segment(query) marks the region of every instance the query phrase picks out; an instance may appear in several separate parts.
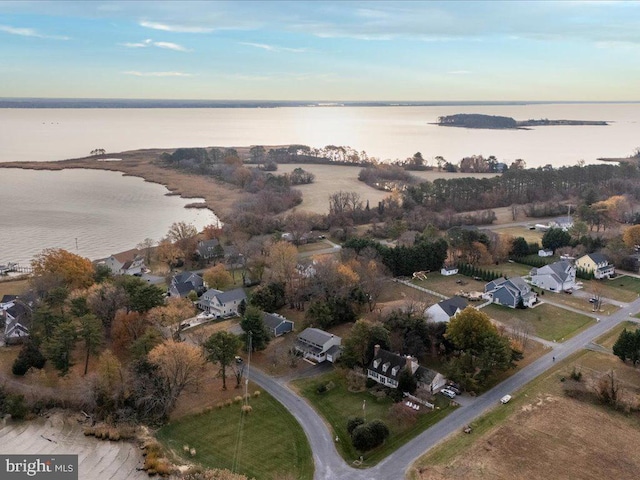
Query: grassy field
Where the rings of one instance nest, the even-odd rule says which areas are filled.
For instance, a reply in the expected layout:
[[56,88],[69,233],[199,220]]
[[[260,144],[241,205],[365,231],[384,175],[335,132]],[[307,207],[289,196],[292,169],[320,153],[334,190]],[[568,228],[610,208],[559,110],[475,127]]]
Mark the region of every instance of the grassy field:
[[627,321],[620,324],[603,335],[595,340],[594,344],[595,343],[609,349],[611,349],[617,340],[620,334],[625,328],[630,331],[633,331],[640,327],[636,322]]
[[0,299],[5,295],[18,295],[22,293],[27,289],[28,285],[28,279],[14,280],[3,279],[2,280],[0,276]]
[[597,291],[603,297],[612,299],[623,302],[630,302],[639,298],[640,292],[640,278],[626,276],[622,276],[617,278],[609,280],[583,280],[584,288],[586,292],[593,292]]
[[[288,475],[292,478],[310,480],[313,476],[313,462],[310,447],[302,429],[290,413],[272,397],[263,392],[259,397],[252,397],[250,401],[253,411],[241,421],[240,405],[236,404],[185,418],[162,427],[157,433],[157,438],[177,455],[189,462],[196,462],[206,467],[232,469],[236,463],[236,471],[259,480],[270,480],[277,475]],[[194,458],[183,451],[184,444],[196,449],[197,453]]]
[[[640,381],[636,369],[623,364],[611,355],[582,351],[558,365],[555,369],[538,378],[513,395],[513,400],[505,405],[501,405],[471,424],[472,434],[458,433],[429,452],[413,465],[408,476],[412,480],[450,480],[463,478],[471,480],[523,478],[530,480],[546,480],[553,471],[553,478],[580,479],[621,478],[628,479],[637,478],[637,472],[640,467],[640,455],[630,454],[628,446],[640,442],[640,419],[637,415],[629,416],[586,401],[572,399],[564,395],[562,377],[567,378],[574,367],[584,372],[584,380],[607,371],[613,365],[624,379],[629,373],[636,381],[626,386],[637,394]],[[590,365],[599,366],[596,370],[591,370]]]
[[[593,304],[589,302],[589,299],[573,295],[568,295],[564,293],[557,293],[546,291],[541,297],[539,292],[538,294],[540,300],[548,300],[589,313],[593,313]],[[600,307],[599,313],[605,316],[611,315],[620,309],[618,306],[607,303],[603,300]],[[541,292],[537,288],[536,291]]]
[[533,334],[547,340],[560,342],[571,337],[577,333],[582,329],[596,321],[588,316],[565,310],[548,304],[542,304],[534,308],[520,309],[514,309],[493,304],[483,308],[484,312],[494,319],[509,326],[515,326],[518,320],[524,321],[533,327]]
[[507,235],[511,236],[515,238],[519,237],[523,237],[528,243],[541,243],[543,232],[532,230],[526,227],[520,226],[515,226],[513,227],[506,227],[502,228],[498,227],[492,228],[490,229],[495,232],[503,235]]
[[[349,435],[346,428],[349,417],[363,415],[363,403],[366,401],[366,420],[380,419],[385,422],[390,430],[390,436],[384,445],[363,455],[363,467],[368,467],[376,464],[411,439],[430,426],[438,422],[454,409],[444,397],[438,395],[437,407],[433,412],[423,408],[417,417],[417,421],[413,425],[403,426],[394,418],[390,416],[389,410],[393,403],[391,399],[385,396],[378,398],[367,392],[352,393],[347,390],[345,381],[338,372],[332,372],[321,377],[295,381],[294,385],[304,397],[308,399],[319,414],[323,416],[330,425],[334,435],[338,436],[339,440],[336,446],[338,451],[349,464],[360,457],[360,452],[356,451],[351,444]],[[331,384],[332,388],[321,394],[317,392],[317,387],[322,384]]]

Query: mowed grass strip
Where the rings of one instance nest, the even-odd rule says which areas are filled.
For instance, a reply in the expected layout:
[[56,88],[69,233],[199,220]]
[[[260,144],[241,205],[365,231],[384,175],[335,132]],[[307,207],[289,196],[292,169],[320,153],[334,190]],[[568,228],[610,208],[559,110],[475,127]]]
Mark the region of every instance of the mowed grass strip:
[[548,304],[542,304],[534,308],[520,309],[512,309],[508,307],[491,304],[481,310],[492,318],[506,325],[513,327],[517,325],[518,321],[523,321],[527,323],[532,327],[534,335],[547,340],[561,342],[571,337],[596,321],[591,317],[570,311]]
[[[454,409],[444,397],[438,395],[436,404],[437,408],[432,411],[422,407],[415,423],[409,426],[402,426],[389,416],[389,410],[394,402],[388,397],[375,397],[367,391],[354,393],[347,390],[346,383],[339,372],[331,372],[320,377],[295,381],[294,385],[305,398],[309,400],[318,413],[330,424],[333,431],[333,435],[338,437],[336,448],[343,458],[349,463],[363,456],[363,467],[373,466],[429,427],[448,415]],[[365,412],[367,422],[376,419],[382,420],[389,428],[390,435],[385,444],[369,452],[363,454],[355,449],[351,443],[351,439],[347,431],[347,422],[350,417],[362,417]],[[323,393],[318,393],[317,388],[322,385],[332,384],[331,388]]]
[[[245,417],[241,428],[241,405],[237,403],[197,415],[186,417],[163,427],[157,433],[157,437],[164,445],[189,462],[195,462],[209,468],[232,468],[238,447],[236,471],[259,480],[270,480],[280,474],[284,475],[289,474],[291,478],[312,480],[314,468],[311,449],[303,430],[292,415],[277,400],[263,392],[259,397],[252,397],[249,402],[253,409],[251,413]],[[197,454],[193,457],[183,451],[184,444],[196,449]]]
[[612,349],[618,338],[623,330],[634,331],[640,327],[638,323],[630,321],[625,321],[615,327],[594,341],[593,342],[606,348]]

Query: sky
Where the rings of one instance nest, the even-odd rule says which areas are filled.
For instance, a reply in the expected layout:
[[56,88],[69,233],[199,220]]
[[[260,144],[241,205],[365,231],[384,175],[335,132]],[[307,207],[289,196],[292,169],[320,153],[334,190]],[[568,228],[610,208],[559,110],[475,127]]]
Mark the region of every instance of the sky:
[[411,101],[640,101],[640,1],[426,1],[214,1],[210,2],[94,1],[74,2],[0,1],[0,97],[200,99],[237,100]]

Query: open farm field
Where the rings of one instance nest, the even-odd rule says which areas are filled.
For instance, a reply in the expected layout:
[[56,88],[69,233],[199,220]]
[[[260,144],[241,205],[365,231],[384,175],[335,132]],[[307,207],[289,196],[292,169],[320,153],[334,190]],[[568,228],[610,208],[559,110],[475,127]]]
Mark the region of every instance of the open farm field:
[[[292,415],[278,402],[264,391],[258,397],[252,396],[249,402],[252,408],[251,414],[242,415],[241,404],[235,403],[174,421],[163,427],[157,433],[157,438],[176,455],[191,463],[198,463],[206,467],[233,469],[257,480],[270,480],[279,476],[304,480],[311,480],[313,476],[313,463],[311,450],[303,430]],[[194,458],[183,450],[184,444],[196,449],[197,454]]]
[[[360,453],[352,446],[347,429],[347,422],[350,417],[363,415],[363,405],[365,405],[367,422],[376,419],[382,420],[389,428],[391,434],[383,445],[363,455],[363,467],[368,467],[376,464],[425,429],[441,420],[455,408],[441,395],[436,396],[436,409],[432,411],[423,407],[417,415],[414,423],[406,424],[392,414],[390,409],[393,404],[393,400],[385,395],[380,397],[374,396],[367,391],[359,392],[351,392],[347,389],[346,380],[337,372],[331,372],[319,377],[295,381],[293,385],[313,406],[318,413],[328,422],[334,434],[339,439],[336,445],[338,451],[346,461],[350,463],[360,458]],[[317,388],[321,385],[328,386],[327,391],[319,393]]]
[[483,312],[487,314],[492,318],[510,327],[516,327],[519,322],[524,322],[532,327],[534,335],[550,341],[554,341],[561,342],[574,335],[582,329],[596,321],[590,317],[556,307],[549,304],[544,303],[533,308],[521,309],[513,309],[503,306],[492,304],[483,308]]
[[527,242],[532,243],[536,242],[540,244],[543,236],[543,232],[532,230],[526,227],[522,226],[514,226],[501,228],[498,223],[496,226],[491,228],[491,230],[498,234],[507,235],[515,238],[519,237],[523,237]]
[[[637,414],[627,415],[609,410],[586,399],[579,400],[564,395],[562,377],[568,378],[574,367],[583,371],[583,382],[589,381],[592,375],[605,374],[612,360],[617,374],[623,370],[635,375],[635,383],[626,385],[637,392],[640,382],[637,370],[625,365],[611,355],[583,351],[558,365],[556,369],[535,380],[513,395],[513,400],[505,405],[497,405],[494,410],[472,423],[473,432],[468,435],[460,432],[418,460],[410,470],[409,478],[413,480],[451,480],[463,478],[470,480],[525,478],[529,480],[545,480],[549,478],[599,480],[603,478],[634,479],[640,466],[640,456],[630,447],[640,440],[640,418]],[[598,370],[589,370],[587,365],[596,365]]]
[[11,421],[0,428],[0,441],[2,453],[19,455],[38,454],[53,456],[57,454],[77,454],[79,466],[78,479],[128,480],[142,480],[150,478],[146,472],[138,470],[143,464],[141,450],[133,443],[121,441],[117,442],[99,440],[84,435],[83,428],[75,417],[70,417],[63,413],[54,413],[45,418],[40,418],[30,421]]
[[[278,173],[288,173],[299,167],[314,174],[316,179],[313,184],[296,186],[295,188],[301,191],[303,195],[303,203],[296,208],[299,210],[322,214],[328,213],[329,204],[328,199],[331,194],[341,190],[359,193],[363,202],[369,201],[371,208],[376,207],[379,202],[391,193],[375,189],[358,180],[358,175],[362,167],[358,166],[349,166],[322,164],[278,164]],[[432,181],[438,178],[454,178],[473,177],[484,178],[496,176],[498,174],[467,174],[432,171],[410,172],[409,173],[425,181]]]

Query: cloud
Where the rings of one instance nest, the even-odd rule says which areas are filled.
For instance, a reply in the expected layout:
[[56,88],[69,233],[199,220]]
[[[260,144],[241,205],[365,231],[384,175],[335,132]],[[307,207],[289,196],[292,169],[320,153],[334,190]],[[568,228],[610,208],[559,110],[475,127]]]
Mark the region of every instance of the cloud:
[[303,48],[298,48],[282,47],[266,44],[257,43],[251,42],[240,42],[240,44],[266,50],[266,51],[281,52],[302,53],[307,50]]
[[151,72],[129,71],[124,71],[123,74],[127,75],[131,75],[141,77],[190,77],[194,75],[188,73],[171,71],[161,72]]
[[174,25],[162,23],[152,22],[146,21],[142,21],[138,24],[143,27],[152,29],[170,32],[189,33],[209,33],[214,30],[212,28],[197,26],[191,26],[174,24]]
[[69,40],[69,37],[64,36],[52,35],[48,35],[40,33],[34,29],[30,28],[25,28],[15,27],[4,25],[0,25],[0,31],[11,34],[21,36],[39,38],[46,39],[65,40]]
[[150,39],[143,40],[145,41],[134,43],[136,42],[129,42],[118,44],[128,48],[145,48],[151,46],[159,48],[172,50],[175,51],[186,52],[190,51],[190,50],[181,45],[175,43],[169,42],[157,42]]

